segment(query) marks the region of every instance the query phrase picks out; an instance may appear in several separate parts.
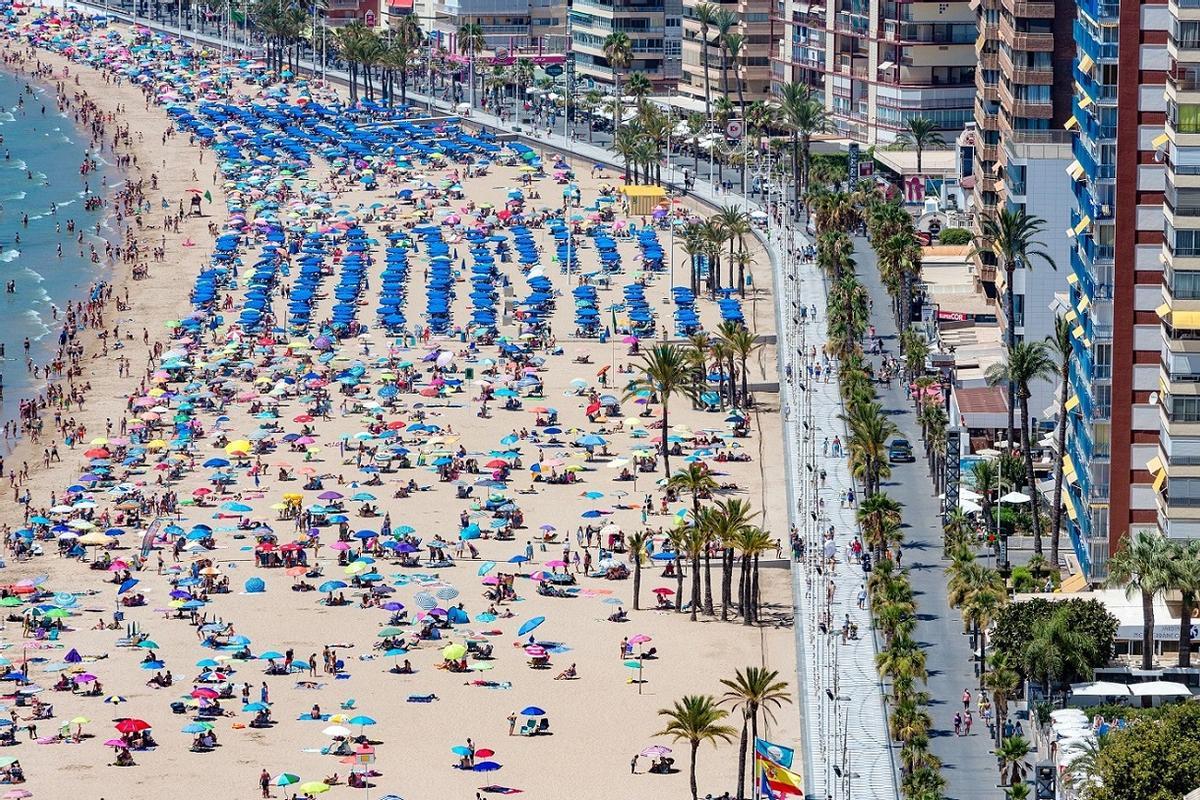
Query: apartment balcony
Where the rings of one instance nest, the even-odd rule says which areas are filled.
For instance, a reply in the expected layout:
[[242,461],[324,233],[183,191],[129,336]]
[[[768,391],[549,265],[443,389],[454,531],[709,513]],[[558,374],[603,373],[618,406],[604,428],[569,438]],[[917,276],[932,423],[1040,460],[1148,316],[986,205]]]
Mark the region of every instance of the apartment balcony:
[[981,71],[993,71],[1000,70],[998,54],[994,51],[989,52],[983,52],[979,53],[979,61],[977,74]]
[[1176,122],[1172,120],[1170,112],[1168,113],[1165,125],[1165,129],[1173,144],[1180,147],[1196,147],[1200,146],[1200,132],[1181,132],[1178,128]]
[[988,102],[998,102],[1000,99],[998,91],[999,87],[999,82],[985,82],[982,72],[976,72],[976,87],[980,100]]
[[976,160],[989,164],[993,164],[999,160],[999,144],[987,144],[977,137],[975,148],[976,156]]
[[1173,36],[1168,36],[1167,45],[1168,55],[1177,62],[1190,63],[1200,63],[1200,38],[1189,36],[1181,39]]
[[1167,96],[1180,103],[1195,104],[1200,102],[1200,76],[1190,70],[1175,74],[1168,73],[1165,87]]
[[1097,40],[1083,23],[1076,21],[1073,25],[1073,38],[1082,50],[1097,63],[1117,61],[1118,56],[1118,45],[1114,42],[1102,42]]
[[1001,6],[1016,18],[1024,18],[1053,19],[1056,12],[1054,2],[1033,2],[1026,0],[1001,0]]
[[1200,21],[1200,0],[1169,0],[1168,6],[1172,15],[1182,21],[1188,21],[1193,20]]
[[1009,43],[1012,49],[1021,51],[1038,52],[1052,52],[1054,48],[1054,38],[1052,33],[1035,33],[1019,32],[1014,29],[1009,16],[1002,16],[999,25],[999,35],[1002,40]]

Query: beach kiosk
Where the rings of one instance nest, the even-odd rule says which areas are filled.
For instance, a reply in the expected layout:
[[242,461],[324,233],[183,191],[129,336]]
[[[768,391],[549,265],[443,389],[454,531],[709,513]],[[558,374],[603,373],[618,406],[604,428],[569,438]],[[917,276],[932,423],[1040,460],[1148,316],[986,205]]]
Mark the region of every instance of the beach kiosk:
[[652,214],[666,194],[663,187],[656,185],[624,185],[620,190],[627,198],[629,202],[629,214],[639,216]]

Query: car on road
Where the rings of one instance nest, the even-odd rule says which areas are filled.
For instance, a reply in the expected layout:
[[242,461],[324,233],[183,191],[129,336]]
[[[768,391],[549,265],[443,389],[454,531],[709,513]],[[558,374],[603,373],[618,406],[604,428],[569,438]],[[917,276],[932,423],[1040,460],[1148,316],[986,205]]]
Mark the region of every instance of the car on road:
[[910,463],[915,461],[911,444],[906,439],[895,439],[890,443],[888,451],[888,458],[890,463]]

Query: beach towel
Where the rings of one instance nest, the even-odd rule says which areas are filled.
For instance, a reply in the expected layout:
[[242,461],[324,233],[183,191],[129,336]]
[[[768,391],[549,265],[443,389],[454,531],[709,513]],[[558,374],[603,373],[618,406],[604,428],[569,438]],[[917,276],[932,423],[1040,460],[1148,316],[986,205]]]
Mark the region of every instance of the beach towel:
[[296,718],[300,721],[329,721],[331,714],[322,714],[319,718],[315,718],[310,715],[312,714],[302,714]]
[[524,790],[517,789],[493,784],[481,787],[480,786],[480,791],[505,795],[510,795],[520,793]]
[[430,703],[438,699],[435,694],[431,694],[427,695],[409,695],[406,702],[415,703]]

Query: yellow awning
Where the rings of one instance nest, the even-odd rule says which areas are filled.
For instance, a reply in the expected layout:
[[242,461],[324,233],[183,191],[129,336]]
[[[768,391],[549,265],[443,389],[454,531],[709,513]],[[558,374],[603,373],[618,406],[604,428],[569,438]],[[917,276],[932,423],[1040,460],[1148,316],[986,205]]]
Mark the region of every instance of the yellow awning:
[[1171,307],[1169,303],[1163,303],[1155,309],[1155,313],[1159,318],[1166,319],[1171,311]]
[[1152,140],[1152,145],[1156,150],[1166,144],[1169,139],[1169,135],[1165,132]]
[[1084,333],[1084,329],[1078,325],[1071,330],[1072,335],[1078,338],[1082,337]]
[[998,174],[1004,165],[998,161],[993,163],[991,170],[994,174]]
[[1079,180],[1083,174],[1084,170],[1081,164],[1078,160],[1073,160],[1066,169],[1066,171],[1074,180]]
[[1078,120],[1073,114],[1066,122],[1064,125],[1065,129],[1069,130],[1073,128],[1078,125]]
[[[1088,585],[1086,577],[1082,571],[1079,571],[1062,580],[1057,590],[1058,593],[1075,593],[1084,590]],[[1073,506],[1068,503],[1068,513],[1072,520],[1076,518]]]
[[1074,409],[1080,405],[1080,401],[1077,395],[1072,395],[1066,402],[1064,405],[1065,411],[1070,411]]
[[1079,65],[1079,69],[1084,72],[1088,72],[1095,63],[1093,59],[1085,53],[1081,59]]
[[1176,311],[1171,314],[1170,323],[1175,329],[1182,329],[1195,330],[1200,329],[1200,311]]
[[1063,317],[1069,322],[1074,322],[1078,319],[1078,315],[1076,311],[1070,309]]
[[1073,273],[1068,274],[1066,279],[1069,284],[1074,285],[1078,283],[1079,279],[1077,275]]
[[1063,464],[1064,474],[1070,473],[1071,474],[1075,474],[1075,469],[1073,461],[1069,455],[1063,455]]
[[1153,483],[1153,488],[1156,493],[1161,491],[1168,477],[1165,470],[1156,474]]
[[1085,94],[1081,93],[1082,95],[1079,101],[1079,107],[1085,109],[1090,106],[1093,102],[1091,98]]
[[654,185],[626,185],[621,187],[620,191],[630,197],[663,197],[666,193],[662,186]]
[[1082,233],[1091,223],[1091,218],[1085,214],[1074,227],[1073,230],[1076,235]]
[[1078,311],[1082,313],[1087,309],[1090,304],[1090,300],[1087,295],[1083,295],[1080,300],[1077,306]]

